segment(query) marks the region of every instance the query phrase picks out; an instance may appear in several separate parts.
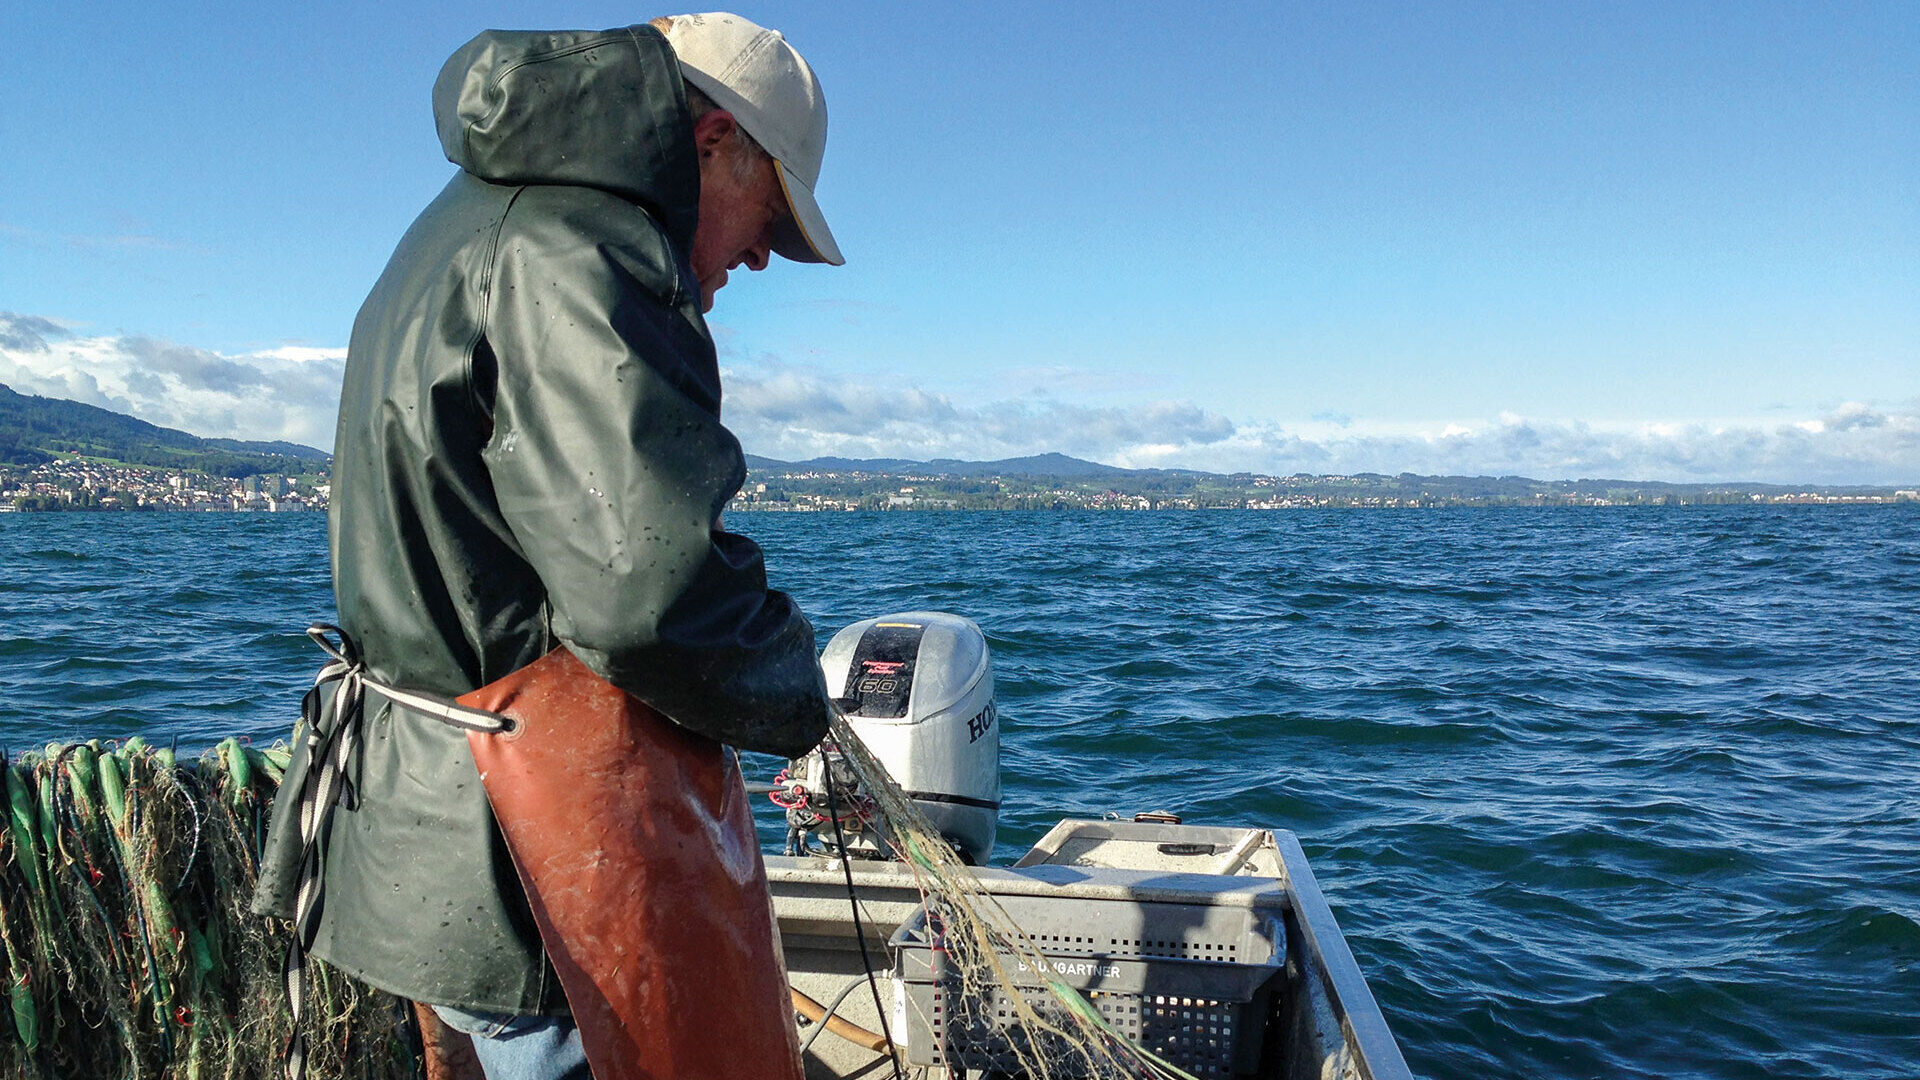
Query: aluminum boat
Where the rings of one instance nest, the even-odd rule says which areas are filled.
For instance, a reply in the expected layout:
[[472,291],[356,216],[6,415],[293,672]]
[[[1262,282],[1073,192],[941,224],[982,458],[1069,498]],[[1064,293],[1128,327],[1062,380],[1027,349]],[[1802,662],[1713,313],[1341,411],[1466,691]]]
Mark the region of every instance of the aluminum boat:
[[[1409,1080],[1412,1076],[1294,837],[1287,831],[1199,826],[1157,820],[1062,820],[1011,868],[978,867],[981,884],[1003,904],[1083,924],[1075,934],[1030,934],[1060,972],[1093,974],[1088,996],[1116,1014],[1155,1013],[1159,1019],[1127,1033],[1196,1077],[1256,1077],[1277,1080]],[[901,934],[923,914],[911,870],[897,862],[772,855],[766,861],[790,983],[820,1013],[831,1003],[831,1023],[811,1023],[802,1028],[808,1077],[892,1077],[896,1068],[914,1080],[981,1080],[1006,1074],[978,1067],[926,1011]],[[1209,926],[1256,926],[1264,965],[1251,975],[1265,981],[1255,1001],[1240,1008],[1254,1027],[1234,1032],[1213,998],[1193,989],[1193,979],[1222,976],[1221,984],[1249,985],[1243,966],[1214,952]],[[1137,980],[1116,991],[1098,977],[1121,978],[1123,967],[1140,971]],[[1235,1044],[1215,1052],[1191,1052],[1192,1044]],[[889,1010],[885,1025],[877,1015],[876,1001]]]

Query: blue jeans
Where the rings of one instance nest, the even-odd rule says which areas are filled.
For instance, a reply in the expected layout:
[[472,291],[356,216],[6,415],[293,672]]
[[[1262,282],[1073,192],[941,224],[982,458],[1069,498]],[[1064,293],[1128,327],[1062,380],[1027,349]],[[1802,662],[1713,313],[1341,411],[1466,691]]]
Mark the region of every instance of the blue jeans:
[[469,1035],[487,1080],[592,1080],[578,1030],[569,1017],[476,1013],[443,1006],[433,1006],[435,1012],[451,1029]]

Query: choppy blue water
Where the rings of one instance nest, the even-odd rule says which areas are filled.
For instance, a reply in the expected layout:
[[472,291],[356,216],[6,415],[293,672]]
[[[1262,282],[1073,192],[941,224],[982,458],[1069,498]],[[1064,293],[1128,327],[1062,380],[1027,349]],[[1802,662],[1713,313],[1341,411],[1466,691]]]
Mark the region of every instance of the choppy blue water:
[[[1003,858],[1019,852],[1062,815],[1167,808],[1198,822],[1283,827],[1297,832],[1414,1070],[1430,1077],[1920,1077],[1920,512],[1896,507],[1135,514],[759,515],[732,519],[767,548],[774,573],[828,633],[861,617],[918,607],[957,611],[981,622],[994,646],[1006,740]],[[235,732],[269,740],[285,732],[316,659],[299,628],[330,611],[323,518],[309,515],[0,516],[0,736],[16,750],[54,738],[143,734],[195,746]]]

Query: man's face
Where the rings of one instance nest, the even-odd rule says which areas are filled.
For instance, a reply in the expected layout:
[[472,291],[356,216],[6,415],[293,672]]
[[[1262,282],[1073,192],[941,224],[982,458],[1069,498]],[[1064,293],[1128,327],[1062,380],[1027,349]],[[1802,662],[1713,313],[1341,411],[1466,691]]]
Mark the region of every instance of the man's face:
[[[697,224],[691,257],[692,269],[700,284],[702,312],[711,310],[716,292],[727,283],[731,269],[743,264],[756,272],[767,267],[774,225],[790,213],[787,202],[770,158],[744,150],[735,121],[723,110],[713,110],[694,124],[701,176],[701,188]],[[739,164],[745,158],[750,166]]]

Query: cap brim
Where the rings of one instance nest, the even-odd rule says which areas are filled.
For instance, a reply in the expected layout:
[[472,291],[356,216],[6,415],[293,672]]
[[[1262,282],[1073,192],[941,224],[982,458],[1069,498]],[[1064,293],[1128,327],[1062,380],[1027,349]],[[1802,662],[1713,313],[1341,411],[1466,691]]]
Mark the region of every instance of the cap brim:
[[790,220],[780,223],[774,230],[772,250],[786,259],[804,263],[822,263],[838,266],[845,262],[810,188],[782,163],[775,160],[775,169],[791,212]]

